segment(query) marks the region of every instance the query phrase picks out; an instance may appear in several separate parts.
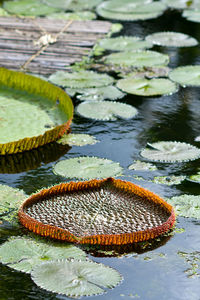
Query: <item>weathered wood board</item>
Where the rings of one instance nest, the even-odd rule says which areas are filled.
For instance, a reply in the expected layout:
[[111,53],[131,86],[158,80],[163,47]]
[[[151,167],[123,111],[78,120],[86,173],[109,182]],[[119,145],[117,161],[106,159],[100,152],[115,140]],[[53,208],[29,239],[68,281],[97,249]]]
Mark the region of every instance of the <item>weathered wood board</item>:
[[[64,70],[72,64],[81,60],[83,56],[87,56],[97,40],[105,36],[109,31],[112,25],[110,22],[100,21],[71,21],[42,18],[27,18],[5,17],[0,17],[0,66],[15,70],[22,70],[33,73],[42,74],[50,74],[58,70]],[[47,43],[47,45],[39,43],[42,39],[43,41],[48,38],[50,40],[56,38],[56,41],[51,43]]]

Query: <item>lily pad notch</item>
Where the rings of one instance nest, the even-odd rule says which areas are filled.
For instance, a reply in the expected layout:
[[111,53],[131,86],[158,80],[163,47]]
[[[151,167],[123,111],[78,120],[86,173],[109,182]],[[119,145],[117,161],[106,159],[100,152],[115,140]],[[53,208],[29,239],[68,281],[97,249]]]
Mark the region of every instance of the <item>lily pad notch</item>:
[[29,137],[25,137],[21,139],[14,141],[4,143],[0,144],[0,155],[12,154],[15,153],[33,149],[46,144],[54,141],[60,138],[63,134],[69,130],[72,121],[73,115],[73,106],[72,102],[70,98],[62,89],[51,84],[39,78],[19,72],[9,70],[4,68],[0,68],[0,86],[18,91],[24,92],[30,95],[40,96],[45,98],[52,103],[52,109],[55,105],[59,109],[64,117],[60,122],[61,124],[55,126],[51,129],[45,131],[44,133],[37,136]]
[[152,239],[169,231],[173,226],[175,222],[175,213],[173,207],[167,203],[161,198],[155,194],[130,182],[112,178],[106,179],[64,183],[41,191],[25,200],[18,212],[19,220],[25,227],[36,234],[70,242],[84,244],[120,245],[144,241]]

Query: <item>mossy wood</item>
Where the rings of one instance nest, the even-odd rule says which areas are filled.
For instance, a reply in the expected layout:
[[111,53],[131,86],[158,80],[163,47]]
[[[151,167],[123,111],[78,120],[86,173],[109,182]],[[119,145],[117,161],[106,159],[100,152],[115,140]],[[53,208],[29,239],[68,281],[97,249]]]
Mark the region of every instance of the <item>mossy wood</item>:
[[116,244],[120,245],[152,239],[167,232],[173,227],[175,220],[175,215],[173,207],[167,203],[161,198],[155,194],[130,182],[112,178],[100,180],[95,180],[79,182],[62,183],[49,189],[45,189],[25,200],[18,212],[19,220],[25,227],[37,234],[71,242],[83,244],[93,244],[112,245]]
[[[28,95],[28,99],[32,97],[34,99],[36,96],[46,100],[51,109],[56,108],[62,118],[59,119],[59,125],[55,124],[51,129],[43,130],[43,133],[35,136],[23,136],[23,138],[13,140],[13,137],[10,141],[9,139],[2,143],[1,140],[5,137],[0,138],[0,155],[11,154],[33,149],[51,142],[56,140],[61,137],[64,133],[68,131],[73,117],[73,105],[71,100],[69,96],[61,89],[47,82],[35,77],[19,72],[12,71],[4,68],[0,68],[0,86],[1,90],[6,89],[12,92],[13,94],[18,93],[21,95]],[[24,121],[28,116],[23,115]],[[24,97],[22,97],[21,101],[24,101]],[[17,106],[17,100],[16,103]]]

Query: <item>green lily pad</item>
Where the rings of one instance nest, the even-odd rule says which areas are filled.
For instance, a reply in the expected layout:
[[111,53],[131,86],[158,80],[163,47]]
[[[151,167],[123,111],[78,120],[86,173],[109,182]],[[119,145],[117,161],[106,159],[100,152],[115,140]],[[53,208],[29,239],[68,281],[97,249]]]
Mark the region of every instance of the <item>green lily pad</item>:
[[166,200],[168,203],[175,207],[176,211],[176,213],[180,216],[186,217],[189,218],[195,218],[200,219],[200,196],[188,195],[183,195],[179,196],[176,196]]
[[143,162],[139,160],[135,160],[137,161],[133,161],[135,162],[129,166],[128,169],[133,170],[147,170],[152,171],[157,170],[157,167],[154,165],[150,163]]
[[70,73],[62,71],[58,71],[50,76],[49,79],[52,83],[62,86],[62,87],[77,88],[81,89],[82,88],[89,88],[106,86],[112,84],[115,80],[110,76],[106,74],[100,74],[92,71],[82,70],[78,71],[80,72],[74,72]]
[[69,13],[60,12],[48,15],[47,18],[53,19],[70,20],[77,20],[79,21],[92,20],[96,19],[96,14],[92,12],[88,11],[78,11]]
[[17,0],[15,1],[5,1],[3,4],[3,8],[7,11],[12,14],[28,16],[43,16],[59,11],[59,9],[57,8],[52,7],[48,6],[45,4],[41,3],[41,1],[37,0]]
[[172,163],[175,162],[182,162],[187,161],[194,160],[200,157],[200,149],[187,143],[167,141],[163,141],[159,142],[150,144],[147,144],[147,148],[146,148],[141,151],[141,156],[153,161],[166,162]]
[[77,100],[78,99],[82,101],[101,101],[106,99],[110,100],[114,100],[122,98],[126,95],[114,86],[106,86],[104,87],[92,88],[88,89],[76,90],[78,91],[76,92],[81,94],[77,96]]
[[169,62],[169,56],[155,51],[141,51],[137,50],[139,51],[134,51],[114,53],[104,57],[104,63],[124,66],[141,67],[145,67],[160,66],[167,65]]
[[127,119],[135,117],[138,113],[137,109],[130,105],[122,103],[117,102],[103,101],[85,101],[77,106],[77,111],[81,116],[97,120],[108,121],[113,121],[117,119],[118,117],[121,118]]
[[127,0],[122,2],[118,1],[110,0],[112,1],[105,1],[100,4],[96,9],[97,14],[104,18],[109,19],[125,21],[129,21],[144,20],[155,18],[159,16],[163,13],[166,8],[166,5],[162,3],[158,2],[144,1],[137,1]]
[[40,0],[40,1],[48,6],[61,9],[64,10],[66,10],[69,6],[71,4],[72,0],[61,0],[57,1],[51,0],[42,0],[42,1]]
[[17,221],[17,216],[18,210],[23,201],[25,200],[27,196],[25,195],[23,191],[15,188],[9,187],[10,186],[0,184],[0,220],[7,221],[7,222],[16,223]]
[[173,81],[174,81],[185,87],[188,86],[200,86],[200,66],[198,65],[187,65],[189,66],[184,66],[173,69],[169,74],[169,78]]
[[149,41],[145,41],[138,37],[120,36],[121,37],[109,38],[101,39],[98,43],[98,45],[102,48],[107,50],[118,51],[131,51],[141,49],[145,49],[150,48],[154,45]]
[[59,162],[55,165],[53,170],[55,174],[60,175],[64,177],[71,178],[89,179],[100,178],[104,178],[109,177],[118,176],[122,174],[122,169],[119,163],[114,162],[111,160],[95,157],[74,157],[76,158],[66,159]]
[[150,79],[160,77],[168,77],[169,71],[170,70],[169,67],[165,66],[161,67],[146,67],[133,70],[135,71],[130,72],[130,70],[124,70],[119,73],[118,72],[118,77],[127,78],[131,77],[136,79],[137,78],[145,78]]
[[178,88],[178,86],[173,82],[167,79],[153,78],[155,79],[135,78],[131,78],[127,77],[129,78],[122,79],[117,82],[117,87],[124,91],[125,92],[132,94],[143,96],[151,96],[167,94],[171,94],[177,92]]
[[186,34],[181,33],[177,32],[171,32],[159,32],[148,35],[145,39],[150,42],[156,45],[174,47],[187,47],[196,46],[198,43],[198,41],[194,38]]
[[175,185],[176,185],[180,184],[184,179],[185,181],[186,176],[176,176],[173,175],[169,176],[159,176],[153,177],[155,178],[151,181],[157,184]]
[[77,247],[67,244],[49,241],[47,242],[39,238],[35,239],[24,237],[14,237],[0,246],[0,262],[16,270],[21,271],[26,273],[30,273],[33,267],[39,264],[44,261],[67,258],[86,259],[86,253]]
[[92,145],[97,143],[98,142],[93,136],[86,134],[66,134],[68,135],[63,135],[62,138],[57,141],[59,143],[63,145],[69,144],[67,145],[71,146],[77,146]]
[[161,1],[169,7],[177,9],[194,8],[198,6],[198,2],[191,0],[175,0],[177,1],[171,0],[163,0]]
[[183,17],[190,21],[200,23],[200,8],[198,9],[193,10],[195,9],[193,9],[189,10],[191,9],[187,9],[183,11],[182,16]]
[[106,292],[105,288],[113,288],[121,282],[122,278],[120,274],[115,270],[102,264],[97,263],[90,261],[64,260],[57,261],[45,262],[35,267],[31,273],[32,280],[39,286],[44,289],[56,293],[63,294],[69,297],[77,298],[83,296],[88,296],[101,294]]
[[200,183],[200,172],[196,173],[198,174],[192,175],[187,177],[187,180],[192,182],[199,183]]
[[68,7],[68,10],[76,11],[91,10],[97,6],[98,4],[102,2],[102,0],[72,0],[72,1]]

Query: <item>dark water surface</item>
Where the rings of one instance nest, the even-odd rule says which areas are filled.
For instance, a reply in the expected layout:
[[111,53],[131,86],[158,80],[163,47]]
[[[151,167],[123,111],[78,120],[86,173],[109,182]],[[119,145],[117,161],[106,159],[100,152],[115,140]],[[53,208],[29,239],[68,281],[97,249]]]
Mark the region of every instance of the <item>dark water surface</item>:
[[[163,197],[169,197],[186,193],[200,195],[200,185],[184,181],[181,185],[170,186],[143,181],[136,181],[130,176],[135,174],[142,176],[146,179],[151,179],[155,176],[178,175],[186,175],[195,174],[200,165],[200,159],[192,162],[169,164],[156,163],[158,170],[154,172],[141,172],[128,170],[128,166],[136,159],[141,159],[139,152],[147,143],[163,140],[187,142],[200,147],[200,143],[194,142],[194,138],[200,134],[200,88],[180,88],[179,92],[171,96],[153,97],[138,97],[130,95],[119,101],[133,105],[139,112],[136,118],[129,120],[119,120],[112,122],[91,121],[75,114],[72,126],[72,133],[86,133],[95,136],[100,142],[96,144],[82,147],[69,147],[61,146],[55,143],[29,153],[15,155],[8,158],[0,157],[0,183],[5,184],[22,189],[28,194],[32,193],[43,187],[47,187],[60,182],[64,179],[53,174],[52,167],[59,160],[85,155],[110,159],[119,163],[124,169],[124,176],[119,178],[131,181],[147,188]],[[192,266],[178,254],[179,251],[191,253],[196,251],[200,252],[200,221],[178,217],[176,227],[185,229],[159,242],[147,252],[138,254],[131,249],[126,250],[126,254],[116,257],[98,257],[88,254],[94,261],[101,262],[118,270],[124,278],[123,282],[117,287],[103,295],[89,298],[99,300],[123,300],[130,299],[153,300],[200,300],[200,278],[196,276],[190,278],[185,271]],[[0,300],[43,299],[49,300],[54,299],[69,299],[66,297],[46,292],[35,285],[29,276],[0,265]],[[157,31],[175,31],[189,34],[196,38],[200,41],[200,23],[194,23],[186,21],[176,12],[167,12],[157,19],[143,22],[129,23],[124,24],[123,34],[144,36]],[[190,48],[175,49],[164,47],[155,47],[155,49],[170,55],[170,68],[188,64],[200,64],[200,50],[197,46]],[[8,229],[7,233],[2,234],[0,242],[4,242],[10,234],[15,234]],[[200,275],[200,261],[198,271]]]

